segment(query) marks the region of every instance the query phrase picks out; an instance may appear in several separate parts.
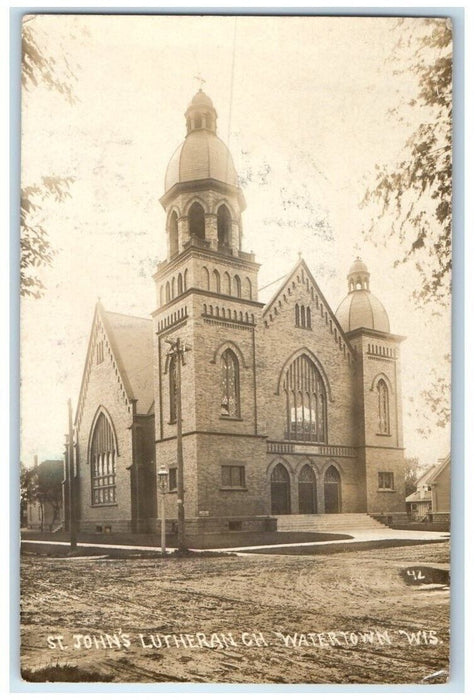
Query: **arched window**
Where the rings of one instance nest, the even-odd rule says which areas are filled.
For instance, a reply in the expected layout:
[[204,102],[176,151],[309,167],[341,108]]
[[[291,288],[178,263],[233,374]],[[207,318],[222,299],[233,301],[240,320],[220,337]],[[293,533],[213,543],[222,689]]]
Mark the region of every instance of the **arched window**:
[[218,271],[214,270],[213,275],[214,287],[216,292],[220,294],[221,289],[220,288],[220,275]]
[[202,269],[202,279],[203,287],[206,291],[210,289],[210,277],[208,269],[204,266]]
[[222,354],[221,361],[221,412],[223,416],[236,417],[240,417],[240,402],[239,379],[239,365],[238,360],[235,354],[232,350],[228,349]]
[[170,257],[174,257],[178,252],[178,221],[177,213],[174,211],[171,215],[169,225]]
[[188,273],[187,268],[184,272],[183,283],[184,291],[188,290],[187,289],[187,281]]
[[221,205],[218,209],[217,214],[218,242],[218,247],[230,247],[231,243],[231,237],[232,223],[231,216],[228,209],[225,205]]
[[287,429],[285,437],[290,440],[297,440],[323,443],[327,441],[327,404],[325,388],[320,374],[315,364],[307,355],[302,354],[293,361],[286,373],[283,388],[286,397],[287,413]]
[[169,423],[176,423],[176,391],[177,387],[176,374],[176,358],[173,356],[170,360],[168,368],[169,378]]
[[241,298],[241,281],[239,276],[235,274],[234,281],[234,296]]
[[228,272],[225,272],[223,278],[224,282],[223,293],[229,295],[230,297],[231,293],[231,278]]
[[179,273],[178,276],[178,280],[177,285],[178,295],[182,294],[183,292],[183,278],[181,273]]
[[189,223],[189,232],[191,236],[195,236],[203,240],[205,239],[205,217],[203,208],[198,202],[194,202],[190,208],[188,215]]
[[95,425],[91,443],[90,455],[91,471],[91,499],[93,505],[104,505],[116,503],[115,469],[116,449],[113,429],[108,419],[104,413],[100,413]]
[[174,299],[175,297],[175,279],[173,276],[171,283],[171,299]]
[[298,327],[300,324],[300,312],[299,305],[297,304],[295,304],[295,325]]
[[246,285],[247,295],[248,299],[252,300],[252,284],[250,278],[247,277],[246,280]]
[[307,307],[306,312],[306,326],[307,328],[311,328],[311,311],[310,307]]
[[378,409],[378,432],[382,434],[389,434],[390,430],[389,411],[389,394],[387,385],[383,379],[380,379],[377,385]]
[[165,296],[167,304],[169,302],[171,297],[170,294],[170,285],[169,280],[166,284],[166,292]]

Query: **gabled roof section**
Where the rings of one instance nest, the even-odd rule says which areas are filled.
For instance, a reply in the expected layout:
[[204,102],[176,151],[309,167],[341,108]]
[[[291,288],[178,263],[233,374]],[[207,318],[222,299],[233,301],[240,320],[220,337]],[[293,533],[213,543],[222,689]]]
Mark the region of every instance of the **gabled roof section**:
[[[341,345],[346,348],[351,358],[354,356],[354,351],[351,345],[346,338],[343,330],[335,315],[320,289],[304,259],[300,258],[289,274],[284,279],[270,300],[265,306],[263,310],[263,316],[264,320],[268,321],[268,317],[276,307],[280,297],[285,297],[288,303],[288,297],[297,284],[305,284],[309,292],[314,297],[314,301],[318,308],[321,304],[328,317],[331,321],[332,332],[337,336],[337,340],[341,339]],[[330,328],[328,323],[328,333]],[[300,276],[300,282],[297,281]]]
[[450,466],[450,454],[447,457],[441,460],[436,464],[427,470],[423,476],[418,480],[417,485],[422,483],[429,485],[434,483],[440,474],[446,467]]
[[93,362],[93,354],[99,332],[101,339],[105,337],[110,349],[117,374],[117,379],[130,413],[131,405],[135,401],[135,409],[137,414],[148,414],[153,403],[153,336],[151,319],[132,316],[111,312],[107,312],[99,301],[96,305],[92,325],[83,376],[78,401],[75,422],[77,426],[80,422],[89,378]]
[[110,312],[103,310],[102,315],[114,353],[118,365],[124,382],[129,400],[136,400],[136,413],[141,414],[147,414],[153,401],[153,341],[152,320],[150,319]]

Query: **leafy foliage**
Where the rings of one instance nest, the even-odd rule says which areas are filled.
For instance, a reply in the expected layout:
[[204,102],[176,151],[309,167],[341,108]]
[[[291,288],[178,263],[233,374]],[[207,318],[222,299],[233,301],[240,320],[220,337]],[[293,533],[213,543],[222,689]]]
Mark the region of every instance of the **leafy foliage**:
[[20,247],[20,293],[24,296],[41,297],[44,291],[44,285],[35,271],[38,267],[51,265],[53,259],[56,252],[52,247],[48,239],[48,234],[41,221],[41,214],[42,210],[41,203],[45,198],[53,197],[58,203],[70,196],[68,188],[73,181],[72,177],[64,177],[49,176],[41,178],[41,184],[29,185],[21,188],[20,221],[21,230]]
[[[449,20],[425,19],[426,33],[422,36],[410,36],[399,41],[394,52],[394,62],[401,61],[407,49],[412,51],[411,73],[418,78],[418,98],[393,110],[394,115],[401,117],[404,106],[417,111],[421,121],[406,143],[402,158],[394,165],[385,165],[376,167],[376,180],[374,186],[367,190],[362,205],[375,201],[380,207],[379,219],[390,215],[393,222],[389,232],[384,232],[374,219],[368,235],[375,244],[385,243],[387,234],[398,236],[400,253],[395,266],[414,260],[419,276],[419,285],[411,293],[417,305],[422,306],[429,302],[448,305],[451,276],[451,238],[452,216],[451,188],[452,168],[452,30]],[[404,38],[405,23],[401,19],[399,27]]]
[[34,25],[35,16],[24,19],[22,37],[22,86],[27,90],[42,85],[61,94],[71,103],[76,101],[71,85],[76,77],[64,55],[60,67],[54,57],[46,55],[41,48],[34,31]]
[[[38,268],[51,265],[56,252],[49,242],[48,234],[41,221],[42,201],[53,196],[56,202],[61,202],[69,196],[69,186],[74,180],[70,177],[45,176],[41,178],[41,182],[21,188],[20,219],[21,234],[20,241],[20,295],[36,298],[43,296],[45,288],[38,274]],[[63,95],[72,104],[75,100],[70,83],[76,77],[64,56],[61,68],[52,56],[47,56],[41,48],[35,34],[34,17],[24,19],[22,38],[22,84],[25,90],[30,90],[40,84]]]

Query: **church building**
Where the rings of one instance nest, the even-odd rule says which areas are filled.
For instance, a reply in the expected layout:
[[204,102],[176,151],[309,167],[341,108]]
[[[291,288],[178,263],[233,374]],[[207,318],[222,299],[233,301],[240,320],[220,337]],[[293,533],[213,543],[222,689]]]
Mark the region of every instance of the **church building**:
[[107,312],[100,302],[96,305],[75,420],[75,451],[76,513],[80,530],[104,532],[153,532],[159,530],[160,505],[157,472],[164,464],[169,473],[165,512],[171,525],[177,514],[177,362],[170,354],[171,343],[178,341],[186,346],[185,363],[179,367],[181,385],[185,512],[188,532],[203,533],[267,529],[270,518],[285,514],[405,512],[402,413],[399,348],[403,337],[392,333],[386,309],[371,291],[369,269],[358,257],[347,274],[347,293],[334,313],[305,262],[301,257],[266,305],[258,300],[258,263],[253,254],[242,250],[242,214],[246,205],[230,151],[217,134],[217,113],[210,98],[200,89],[185,112],[186,137],[169,160],[161,203],[166,213],[167,258],[158,264],[155,274],[156,308],[149,319]]

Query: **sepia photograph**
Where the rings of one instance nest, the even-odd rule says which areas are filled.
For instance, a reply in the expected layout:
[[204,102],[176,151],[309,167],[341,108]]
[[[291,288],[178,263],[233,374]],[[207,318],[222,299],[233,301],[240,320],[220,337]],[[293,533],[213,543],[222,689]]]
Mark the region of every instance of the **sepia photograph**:
[[25,691],[37,684],[138,683],[183,688],[190,684],[234,684],[428,687],[451,682],[450,579],[451,575],[452,113],[453,22],[449,16],[221,15],[26,13],[21,22],[20,407],[20,674]]

